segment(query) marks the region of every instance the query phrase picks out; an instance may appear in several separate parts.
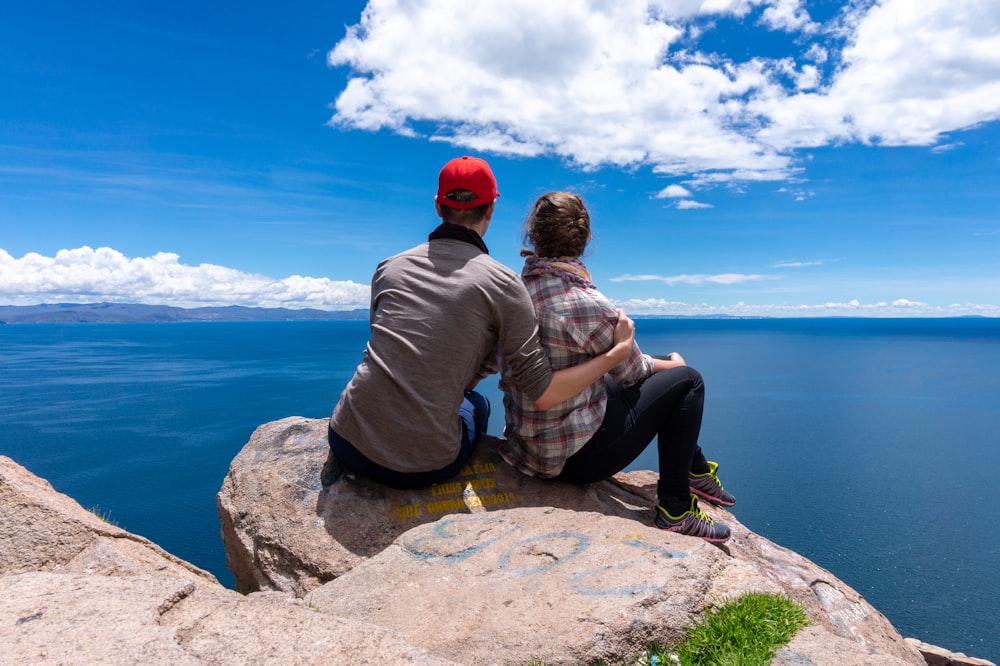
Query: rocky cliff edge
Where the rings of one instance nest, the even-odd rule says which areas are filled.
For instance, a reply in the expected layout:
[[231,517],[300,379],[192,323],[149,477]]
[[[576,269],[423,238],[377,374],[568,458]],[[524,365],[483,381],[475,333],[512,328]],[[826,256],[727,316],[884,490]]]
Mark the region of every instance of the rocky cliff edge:
[[638,471],[583,488],[525,478],[500,462],[490,441],[455,481],[422,491],[394,491],[346,474],[325,491],[317,476],[326,454],[325,421],[295,417],[261,426],[233,462],[217,498],[229,563],[244,594],[221,587],[214,577],[143,539],[104,521],[6,457],[0,461],[0,663],[120,664],[348,664],[386,663],[434,664],[581,663],[633,663],[645,643],[674,641],[707,607],[751,590],[784,593],[803,604],[813,623],[777,654],[774,664],[990,664],[901,638],[891,624],[852,589],[811,562],[747,530],[725,511],[707,508],[734,528],[734,538],[722,549],[689,537],[664,533],[649,526],[655,475]]

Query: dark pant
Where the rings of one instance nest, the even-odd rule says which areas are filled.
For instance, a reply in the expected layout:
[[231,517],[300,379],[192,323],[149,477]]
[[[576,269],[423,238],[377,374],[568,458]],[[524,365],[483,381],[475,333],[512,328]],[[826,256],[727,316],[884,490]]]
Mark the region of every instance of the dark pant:
[[670,511],[683,512],[690,506],[688,472],[703,473],[708,471],[707,461],[698,444],[704,401],[704,385],[701,375],[693,368],[683,366],[655,373],[639,384],[626,388],[607,379],[608,397],[606,413],[600,428],[581,450],[568,458],[559,479],[575,483],[589,483],[608,478],[628,466],[656,437],[659,462],[658,496],[661,504]]
[[390,487],[401,489],[409,489],[426,487],[445,480],[457,474],[471,456],[479,439],[487,430],[490,408],[488,398],[476,392],[470,391],[465,393],[465,397],[459,411],[459,416],[462,420],[463,432],[458,456],[452,463],[441,469],[423,472],[400,472],[383,466],[370,460],[349,442],[330,428],[328,434],[331,451],[342,464],[354,472],[371,478]]

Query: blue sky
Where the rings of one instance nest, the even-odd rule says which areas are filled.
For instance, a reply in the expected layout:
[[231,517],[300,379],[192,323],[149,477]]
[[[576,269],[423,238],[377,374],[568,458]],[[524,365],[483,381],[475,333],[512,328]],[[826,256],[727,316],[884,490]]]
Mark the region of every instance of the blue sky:
[[600,289],[632,314],[926,316],[1000,313],[1000,1],[623,0],[616,2],[390,0],[269,3],[179,2],[16,3],[5,9],[0,38],[0,305],[99,301],[342,309],[367,306],[369,277],[379,260],[422,241],[437,222],[433,209],[437,171],[449,158],[463,154],[483,155],[494,167],[501,195],[486,241],[496,259],[519,269],[523,218],[536,196],[553,189],[581,193],[591,212],[595,240],[586,260]]

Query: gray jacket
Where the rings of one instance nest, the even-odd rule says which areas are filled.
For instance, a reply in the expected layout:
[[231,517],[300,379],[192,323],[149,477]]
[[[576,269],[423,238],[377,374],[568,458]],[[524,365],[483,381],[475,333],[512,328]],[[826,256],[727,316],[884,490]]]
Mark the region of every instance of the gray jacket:
[[341,395],[330,422],[334,430],[372,461],[399,472],[420,472],[441,469],[457,459],[462,433],[458,411],[468,384],[485,368],[494,371],[497,350],[503,356],[521,390],[534,400],[541,395],[551,382],[552,370],[540,344],[533,305],[518,275],[469,243],[452,239],[436,239],[382,261],[372,279],[371,334],[363,360]]

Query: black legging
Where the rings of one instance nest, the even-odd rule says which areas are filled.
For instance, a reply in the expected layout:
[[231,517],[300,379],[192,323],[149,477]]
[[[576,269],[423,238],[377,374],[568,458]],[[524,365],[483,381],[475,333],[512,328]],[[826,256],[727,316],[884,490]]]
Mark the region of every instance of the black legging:
[[704,473],[710,470],[698,442],[704,402],[704,383],[698,371],[686,365],[655,373],[638,384],[627,388],[607,379],[608,400],[606,413],[600,428],[581,450],[568,458],[562,472],[557,478],[574,483],[590,483],[608,478],[626,467],[657,437],[659,468],[658,497],[662,506],[674,515],[679,515],[690,507],[689,472]]

